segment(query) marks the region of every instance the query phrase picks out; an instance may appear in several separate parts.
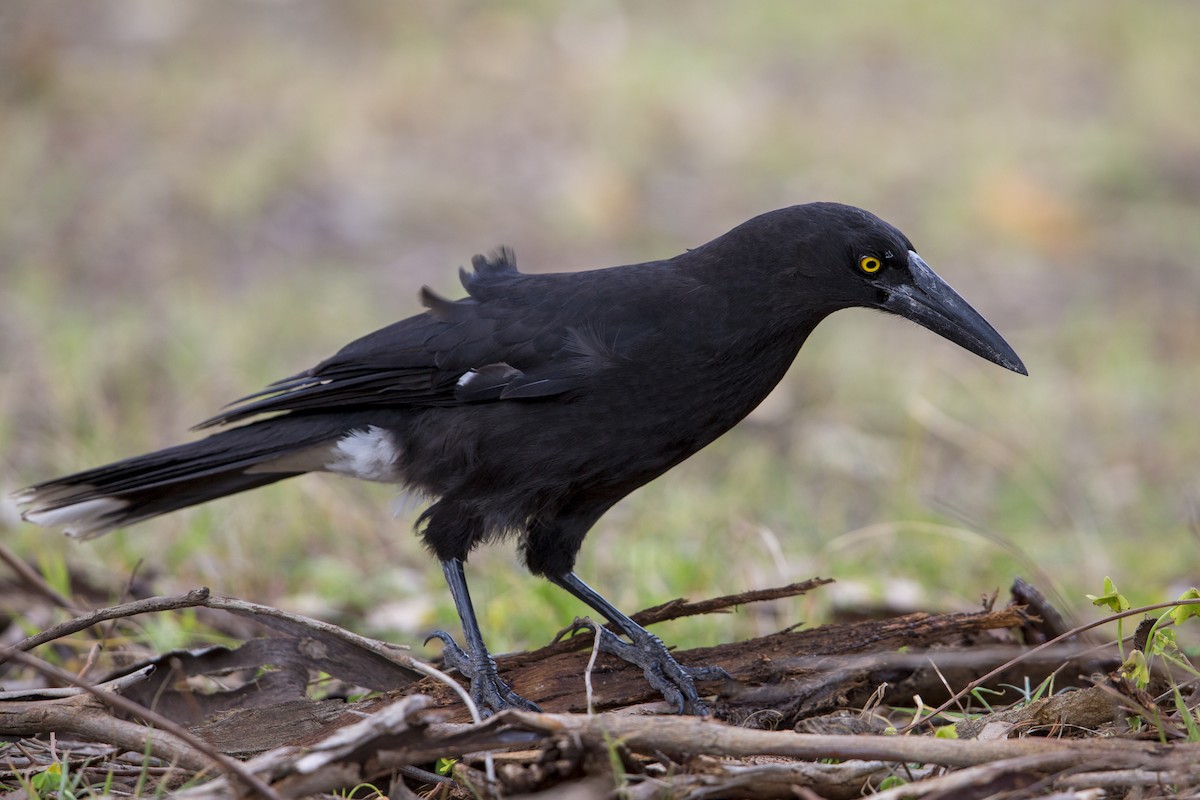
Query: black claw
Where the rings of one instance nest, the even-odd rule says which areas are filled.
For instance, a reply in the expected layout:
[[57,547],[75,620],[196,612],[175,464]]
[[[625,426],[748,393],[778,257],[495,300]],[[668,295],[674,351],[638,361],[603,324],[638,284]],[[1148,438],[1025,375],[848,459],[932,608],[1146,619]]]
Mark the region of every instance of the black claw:
[[436,638],[444,642],[443,663],[445,667],[456,670],[470,681],[470,696],[484,718],[504,709],[513,708],[537,712],[541,710],[538,706],[515,692],[500,678],[494,660],[488,655],[479,660],[461,648],[450,634],[442,630],[432,631],[425,641],[426,644]]
[[693,680],[702,682],[705,681],[732,680],[732,676],[720,666],[712,665],[700,667],[682,667],[691,676]]
[[570,625],[557,632],[552,640],[551,644],[555,644],[565,639],[573,637],[583,630],[594,631],[594,624],[590,619],[576,617]]
[[447,648],[453,648],[458,649],[461,653],[461,649],[451,635],[446,631],[438,629],[431,632],[422,643],[427,646],[429,642],[435,639],[441,640]]
[[659,638],[647,632],[630,642],[624,641],[611,631],[588,620],[585,624],[600,633],[600,650],[642,668],[644,675],[650,686],[663,695],[665,700],[676,708],[677,713],[709,717],[710,712],[694,685],[697,680],[717,680],[731,677],[721,667],[685,667],[677,662]]

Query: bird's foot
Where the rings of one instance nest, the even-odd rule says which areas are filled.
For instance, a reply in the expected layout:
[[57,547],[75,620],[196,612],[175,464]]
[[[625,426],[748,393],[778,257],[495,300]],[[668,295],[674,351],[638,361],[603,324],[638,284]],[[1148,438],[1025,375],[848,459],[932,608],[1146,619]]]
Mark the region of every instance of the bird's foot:
[[730,675],[719,666],[688,667],[681,664],[671,655],[661,639],[643,629],[639,635],[631,636],[631,642],[624,641],[614,632],[589,620],[576,620],[577,627],[599,631],[599,650],[642,668],[647,682],[681,713],[709,717],[710,711],[699,695],[695,685],[696,681],[720,680],[729,679]]
[[456,670],[470,681],[470,696],[484,717],[505,709],[541,711],[537,705],[517,694],[499,675],[494,659],[485,650],[482,657],[468,653],[461,648],[450,634],[438,629],[430,634],[425,643],[435,638],[443,642],[443,663],[446,668]]

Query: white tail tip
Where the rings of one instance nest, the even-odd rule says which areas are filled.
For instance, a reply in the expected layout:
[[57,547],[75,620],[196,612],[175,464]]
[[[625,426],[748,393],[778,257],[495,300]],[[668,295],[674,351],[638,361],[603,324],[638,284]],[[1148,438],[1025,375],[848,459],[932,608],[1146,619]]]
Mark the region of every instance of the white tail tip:
[[36,493],[23,493],[17,498],[18,502],[35,506],[24,511],[22,517],[27,521],[43,527],[64,527],[66,534],[75,538],[86,539],[98,536],[118,526],[112,519],[110,515],[130,505],[127,501],[110,498],[98,498],[55,508],[38,509]]

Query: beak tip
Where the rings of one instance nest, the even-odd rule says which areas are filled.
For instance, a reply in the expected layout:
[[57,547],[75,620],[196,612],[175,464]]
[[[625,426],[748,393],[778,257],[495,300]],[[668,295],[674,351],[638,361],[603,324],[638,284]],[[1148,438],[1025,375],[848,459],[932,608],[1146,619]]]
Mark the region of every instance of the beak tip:
[[934,332],[993,363],[1023,376],[1028,376],[1028,371],[1018,355],[993,327],[942,279],[915,252],[909,251],[909,266],[912,276],[911,283],[894,288],[881,307],[906,318]]
[[[988,353],[975,351],[991,362],[1008,370],[1023,376],[1028,376],[1028,371],[1020,357],[1009,347],[1005,347],[1001,350],[997,348]],[[1001,344],[1005,344],[1001,339]]]
[[996,359],[996,363],[1011,371],[1023,376],[1028,376],[1028,371],[1021,358],[1010,348],[1006,348],[1008,352],[1002,354],[1000,358]]

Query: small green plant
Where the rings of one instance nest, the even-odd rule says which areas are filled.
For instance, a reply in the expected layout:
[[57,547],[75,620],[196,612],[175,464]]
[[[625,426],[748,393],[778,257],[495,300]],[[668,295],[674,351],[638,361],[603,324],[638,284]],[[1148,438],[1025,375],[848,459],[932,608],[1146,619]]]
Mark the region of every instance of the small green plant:
[[[1146,689],[1150,684],[1154,659],[1159,659],[1176,670],[1181,670],[1196,678],[1200,678],[1200,671],[1191,662],[1179,646],[1175,628],[1167,625],[1179,626],[1192,617],[1200,617],[1200,589],[1193,587],[1180,594],[1175,605],[1168,606],[1151,625],[1142,649],[1134,649],[1126,655],[1122,646],[1122,664],[1118,672],[1140,689]],[[1188,741],[1200,741],[1200,730],[1195,711],[1187,706],[1172,676],[1170,677],[1174,703]],[[1111,579],[1106,577],[1103,595],[1087,595],[1096,606],[1106,606],[1117,614],[1130,610],[1129,602],[1116,588]],[[1162,741],[1167,741],[1167,733],[1159,716],[1158,707],[1148,709],[1155,719],[1143,721],[1140,716],[1131,718],[1129,723],[1136,728],[1145,722],[1152,723]],[[1123,643],[1121,620],[1117,620],[1119,641]],[[1168,669],[1167,675],[1173,676],[1174,672]]]
[[[337,797],[345,798],[343,800],[360,800],[364,797],[369,798],[385,798],[387,797],[379,788],[372,784],[368,783],[361,783],[350,788],[334,793]],[[364,795],[359,795],[360,791],[368,793]]]
[[1006,688],[1010,688],[1016,692],[1021,696],[1020,705],[1029,705],[1043,698],[1054,694],[1054,682],[1055,674],[1052,673],[1036,686],[1031,688],[1027,676],[1023,686],[1018,686],[1011,684],[1001,684]]
[[979,705],[983,707],[986,713],[994,713],[994,709],[986,696],[990,695],[996,697],[1002,697],[1005,692],[981,686],[974,689],[970,693],[972,697]]
[[72,593],[71,588],[71,582],[70,569],[64,554],[60,551],[53,551],[48,548],[42,548],[38,555],[38,564],[40,573],[50,587],[64,597],[70,597]]
[[[1146,640],[1145,653],[1134,649],[1127,657],[1122,653],[1124,661],[1121,668],[1122,674],[1140,688],[1145,689],[1149,684],[1152,662],[1156,657],[1200,679],[1200,671],[1194,667],[1179,646],[1174,628],[1165,627],[1169,622],[1177,626],[1194,616],[1200,617],[1200,590],[1194,587],[1184,592],[1177,600],[1179,604],[1167,608],[1153,624]],[[1126,605],[1124,610],[1129,609],[1124,597],[1114,590],[1113,595]],[[1106,590],[1111,587],[1111,582],[1106,578]]]
[[1178,626],[1182,624],[1189,618],[1195,616],[1200,618],[1200,605],[1192,601],[1200,601],[1200,589],[1192,587],[1187,590],[1177,599],[1181,604],[1171,609],[1169,613],[1174,624]]
[[29,782],[30,787],[39,795],[49,792],[60,792],[64,790],[64,784],[67,778],[67,767],[62,761],[56,761],[30,777]]
[[604,740],[609,759],[610,767],[612,771],[615,786],[619,788],[626,786],[627,780],[627,774],[624,763],[619,752],[619,742],[608,734],[604,733]]
[[1142,651],[1136,649],[1131,651],[1120,667],[1119,672],[1123,677],[1143,689],[1148,685],[1150,676],[1149,665]]
[[1172,687],[1173,697],[1176,709],[1187,733],[1187,740],[1192,743],[1200,742],[1200,725],[1197,720],[1196,711],[1188,707],[1177,685]]
[[[1131,606],[1126,597],[1117,590],[1111,577],[1105,576],[1103,586],[1103,593],[1099,595],[1085,595],[1096,607],[1106,607],[1111,611],[1118,614],[1129,610]],[[1125,657],[1124,648],[1123,619],[1117,619],[1118,647],[1123,660]]]
[[87,794],[94,793],[84,785],[84,777],[82,772],[72,773],[67,759],[60,759],[50,764],[45,768],[31,775],[28,780],[28,790],[31,796],[39,798],[52,795],[59,800],[75,800],[81,796],[81,790]]

